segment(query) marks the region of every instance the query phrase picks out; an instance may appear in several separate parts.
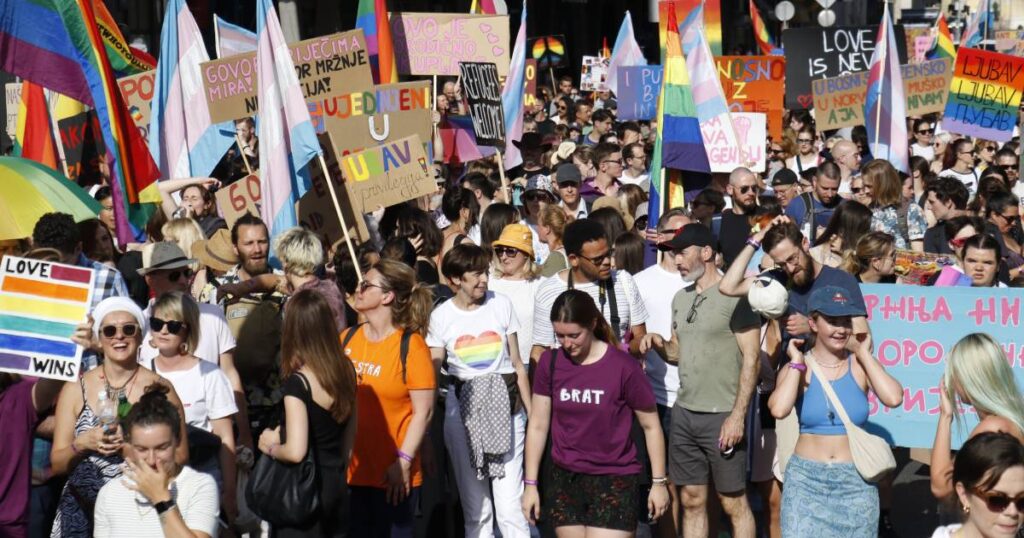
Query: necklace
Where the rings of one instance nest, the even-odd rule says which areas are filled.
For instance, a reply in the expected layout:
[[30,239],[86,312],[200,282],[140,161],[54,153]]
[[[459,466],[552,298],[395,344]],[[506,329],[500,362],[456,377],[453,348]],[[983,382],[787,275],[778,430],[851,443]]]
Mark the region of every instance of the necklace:
[[132,386],[140,368],[135,368],[130,377],[119,387],[112,386],[109,381],[109,377],[106,373],[105,364],[102,367],[103,376],[102,377],[108,396],[112,399],[125,399],[130,392],[132,387],[127,387],[131,382]]

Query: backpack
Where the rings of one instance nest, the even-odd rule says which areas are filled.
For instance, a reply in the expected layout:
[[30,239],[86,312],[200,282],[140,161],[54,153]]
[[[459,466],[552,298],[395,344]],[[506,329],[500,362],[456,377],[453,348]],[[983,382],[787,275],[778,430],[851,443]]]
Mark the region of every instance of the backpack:
[[268,296],[247,296],[225,307],[225,315],[230,329],[236,341],[234,352],[235,365],[244,384],[262,383],[271,372],[277,371],[280,364],[280,355],[282,323],[282,303],[278,300],[272,299]]
[[[406,365],[410,342],[413,331],[407,329],[403,329],[400,345],[400,360],[402,372],[402,382],[406,383]],[[341,345],[343,352],[362,324],[346,329],[345,335],[342,338]]]
[[815,243],[817,232],[816,212],[814,208],[814,201],[811,193],[805,192],[800,194],[800,198],[803,202],[805,206],[805,213],[803,222],[806,226],[809,222],[807,237],[809,244],[814,245]]

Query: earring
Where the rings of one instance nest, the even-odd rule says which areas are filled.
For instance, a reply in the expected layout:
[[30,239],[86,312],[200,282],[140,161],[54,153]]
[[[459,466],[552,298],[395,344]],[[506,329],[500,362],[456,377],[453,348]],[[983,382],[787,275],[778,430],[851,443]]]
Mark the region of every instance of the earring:
[[970,512],[970,507],[966,505],[965,504],[962,508],[962,509],[965,514],[969,514]]

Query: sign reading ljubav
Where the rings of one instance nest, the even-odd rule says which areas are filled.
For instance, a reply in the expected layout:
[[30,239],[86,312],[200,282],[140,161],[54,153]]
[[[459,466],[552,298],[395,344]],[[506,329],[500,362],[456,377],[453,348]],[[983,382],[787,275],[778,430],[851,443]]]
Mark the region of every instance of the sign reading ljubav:
[[1017,122],[1018,110],[1021,100],[1021,90],[1024,86],[1024,58],[969,48],[961,48],[958,52],[952,80],[942,122],[943,129],[953,133],[1003,142],[1010,140]]

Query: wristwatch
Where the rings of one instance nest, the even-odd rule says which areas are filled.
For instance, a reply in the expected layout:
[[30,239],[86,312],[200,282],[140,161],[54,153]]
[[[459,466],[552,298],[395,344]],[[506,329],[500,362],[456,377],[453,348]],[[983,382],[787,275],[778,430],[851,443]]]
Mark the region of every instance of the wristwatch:
[[162,516],[177,505],[173,499],[156,503],[153,505],[156,512],[158,516]]

